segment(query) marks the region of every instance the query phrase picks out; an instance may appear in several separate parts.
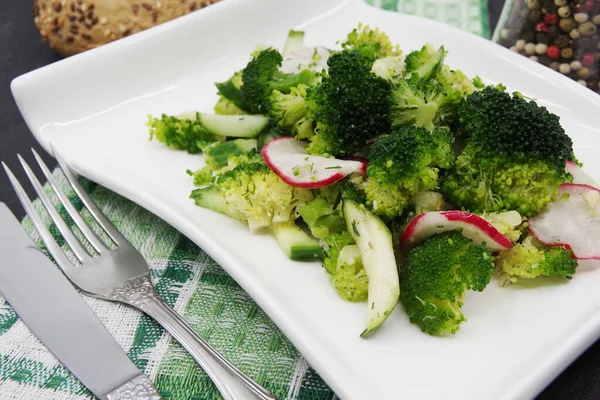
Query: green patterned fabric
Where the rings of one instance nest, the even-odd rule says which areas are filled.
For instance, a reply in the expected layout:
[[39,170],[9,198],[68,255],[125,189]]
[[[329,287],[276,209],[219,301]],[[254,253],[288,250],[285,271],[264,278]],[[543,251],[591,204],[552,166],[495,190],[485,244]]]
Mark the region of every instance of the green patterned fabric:
[[[317,400],[336,399],[335,395],[267,316],[221,267],[190,241],[163,221],[127,200],[87,180],[82,180],[88,192],[115,225],[149,262],[152,278],[158,292],[176,311],[184,315],[194,329],[242,370],[282,399]],[[164,399],[189,399],[208,400],[221,398],[212,383],[184,349],[149,318],[129,307],[92,298],[84,297],[89,304],[136,365],[153,380]],[[0,399],[89,399],[93,397],[44,347],[28,330],[5,301],[0,296]],[[369,4],[386,9],[438,19],[489,38],[489,30],[486,1],[473,0],[367,0]],[[55,170],[54,175],[78,209],[83,208],[60,172]],[[67,248],[38,200],[34,202],[60,244]],[[29,220],[25,219],[22,224],[35,240],[40,241]],[[56,201],[55,196],[47,186],[46,192]],[[82,214],[89,219],[85,209]]]

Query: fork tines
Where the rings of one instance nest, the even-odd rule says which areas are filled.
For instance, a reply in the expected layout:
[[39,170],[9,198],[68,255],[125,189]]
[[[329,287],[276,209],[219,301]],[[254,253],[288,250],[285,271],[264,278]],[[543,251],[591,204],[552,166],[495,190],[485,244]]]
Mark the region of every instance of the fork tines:
[[[110,250],[108,247],[83,219],[66,195],[56,182],[47,166],[36,151],[32,149],[33,154],[42,171],[56,196],[86,240],[96,253],[86,250],[81,241],[77,238],[63,219],[57,209],[48,196],[33,171],[21,155],[17,156],[43,205],[65,241],[77,259],[80,263],[89,258]],[[48,250],[61,268],[73,270],[74,267],[56,241],[33,205],[19,181],[5,163],[1,162],[9,179],[27,214]],[[52,148],[54,154],[60,167],[71,186],[91,215],[117,246],[124,240],[120,233],[116,230],[87,194],[68,167],[63,158]]]

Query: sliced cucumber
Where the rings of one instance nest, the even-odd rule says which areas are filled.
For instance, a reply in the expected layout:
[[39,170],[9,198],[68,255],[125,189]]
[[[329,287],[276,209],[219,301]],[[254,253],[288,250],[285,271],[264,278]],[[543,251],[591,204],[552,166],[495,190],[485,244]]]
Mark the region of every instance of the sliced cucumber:
[[361,337],[366,337],[375,331],[387,318],[393,310],[398,302],[400,291],[398,270],[394,254],[391,233],[385,224],[381,220],[354,201],[346,200],[343,205],[343,210],[348,231],[355,241],[360,251],[362,261],[369,280],[368,289],[368,317],[367,328],[361,333]]
[[228,163],[229,156],[238,156],[249,152],[257,148],[257,139],[238,139],[229,141],[220,142],[209,148],[206,153],[206,156],[211,158],[214,166],[218,168],[226,166]]
[[287,37],[283,50],[283,56],[289,55],[289,54],[301,49],[305,47],[304,43],[304,39],[305,31],[300,31],[290,30]]
[[190,198],[194,200],[197,205],[228,216],[237,220],[244,222],[245,220],[243,214],[237,211],[232,211],[227,205],[227,203],[221,192],[220,192],[213,186],[207,186],[207,187],[196,189],[191,192]]
[[199,113],[199,116],[202,123],[210,132],[216,135],[227,137],[231,137],[252,138],[257,136],[268,124],[268,118],[260,115],[221,115],[205,113]]
[[292,221],[288,222],[274,223],[272,225],[272,232],[279,246],[290,259],[295,260],[301,260],[319,258],[322,252],[322,248],[319,244]]
[[216,83],[215,84],[220,94],[227,99],[231,101],[234,105],[243,110],[247,112],[247,106],[244,98],[240,89],[232,80],[229,80],[224,82]]

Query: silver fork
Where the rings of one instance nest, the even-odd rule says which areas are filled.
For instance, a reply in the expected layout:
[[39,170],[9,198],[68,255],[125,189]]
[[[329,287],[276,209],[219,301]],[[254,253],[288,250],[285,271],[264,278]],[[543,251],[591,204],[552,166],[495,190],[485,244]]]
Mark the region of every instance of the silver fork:
[[89,212],[114,243],[116,249],[109,248],[90,227],[76,210],[62,190],[58,187],[49,170],[38,154],[32,149],[34,156],[58,198],[85,238],[93,248],[97,254],[88,252],[67,225],[44,191],[42,186],[29,166],[21,156],[17,155],[38,196],[80,265],[76,266],[69,259],[54,239],[17,179],[4,162],[2,164],[22,204],[45,245],[56,262],[73,284],[87,294],[106,300],[121,302],[137,308],[156,320],[191,354],[212,380],[225,400],[255,399],[274,400],[278,398],[255,382],[237,368],[192,329],[189,324],[162,300],[154,288],[150,278],[148,265],[139,252],[127,241],[98,208],[75,178],[62,157],[52,148],[53,153],[67,179]]

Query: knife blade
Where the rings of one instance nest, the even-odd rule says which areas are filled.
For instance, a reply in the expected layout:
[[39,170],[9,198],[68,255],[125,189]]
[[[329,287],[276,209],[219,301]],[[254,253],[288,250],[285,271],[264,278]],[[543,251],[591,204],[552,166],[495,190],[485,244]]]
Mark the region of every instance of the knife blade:
[[100,399],[120,399],[126,393],[135,395],[136,390],[141,395],[128,399],[160,399],[150,380],[134,365],[70,282],[36,245],[23,229],[6,205],[0,202],[0,292],[25,324],[56,357],[67,368],[92,392]]

